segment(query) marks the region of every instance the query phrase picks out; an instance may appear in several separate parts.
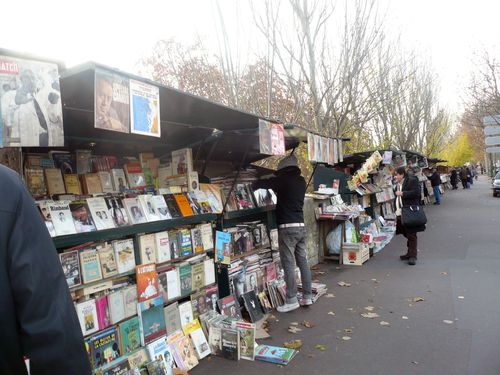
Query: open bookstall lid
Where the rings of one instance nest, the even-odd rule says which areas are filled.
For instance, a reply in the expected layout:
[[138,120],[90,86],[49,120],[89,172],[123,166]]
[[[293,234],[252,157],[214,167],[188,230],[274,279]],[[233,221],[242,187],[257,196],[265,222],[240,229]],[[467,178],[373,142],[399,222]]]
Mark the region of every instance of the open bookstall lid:
[[[213,161],[241,161],[245,155],[245,165],[269,157],[260,153],[259,146],[259,120],[263,117],[226,106],[165,86],[153,81],[98,64],[92,61],[64,71],[61,75],[61,86],[65,133],[68,146],[74,148],[88,148],[90,144],[97,149],[104,144],[106,152],[113,152],[113,149],[124,151],[152,151],[159,155],[166,155],[173,150],[190,146],[193,150],[193,157],[202,160],[206,157]],[[158,87],[160,100],[161,137],[157,138],[142,135],[122,133],[94,128],[94,79],[96,69],[103,70]],[[294,126],[287,125],[285,140],[285,149],[291,149],[299,144],[302,138],[288,133]],[[277,121],[266,119],[273,122]]]

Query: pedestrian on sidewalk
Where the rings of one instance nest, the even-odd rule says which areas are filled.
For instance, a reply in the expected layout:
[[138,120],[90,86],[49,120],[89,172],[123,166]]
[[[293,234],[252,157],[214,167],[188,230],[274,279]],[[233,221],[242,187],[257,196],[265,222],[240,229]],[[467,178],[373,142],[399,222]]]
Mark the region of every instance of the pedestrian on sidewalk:
[[473,183],[473,178],[471,170],[467,165],[466,169],[467,175],[467,188],[470,189]]
[[431,174],[429,177],[430,182],[431,180],[431,185],[433,189],[435,200],[434,204],[436,205],[440,205],[441,201],[441,193],[440,189],[441,181],[440,175],[435,168],[431,168]]
[[418,179],[416,177],[408,175],[404,167],[397,167],[395,176],[397,184],[397,188],[395,193],[396,197],[396,215],[397,219],[396,234],[402,234],[407,240],[407,250],[406,254],[400,256],[400,260],[408,260],[408,265],[415,265],[417,258],[417,232],[424,231],[425,229],[425,225],[417,227],[406,227],[402,224],[401,217],[403,207],[414,206],[420,206],[420,197],[421,193]]
[[[293,154],[282,159],[278,165],[278,170],[275,177],[254,182],[254,188],[272,189],[277,196],[276,215],[278,227],[280,256],[286,284],[286,303],[276,309],[280,312],[287,312],[297,309],[300,305],[307,306],[312,304],[311,274],[307,259],[305,240],[306,233],[304,223],[303,207],[306,188],[306,183],[298,167],[297,159]],[[295,275],[295,263],[300,269],[303,291],[303,298],[299,301],[297,297],[297,287]]]
[[453,169],[451,172],[450,178],[450,182],[452,186],[453,191],[454,190],[458,189],[457,185],[458,183],[458,174],[456,169]]
[[91,375],[91,369],[81,329],[59,258],[53,243],[30,194],[26,189],[20,177],[13,171],[0,165],[0,194],[3,198],[0,202],[0,331],[2,335],[0,346],[0,374],[12,374],[25,375],[27,372],[23,357],[29,358],[31,375],[46,374],[54,374]]
[[460,177],[463,188],[463,189],[467,189],[468,185],[468,182],[467,171],[465,167],[462,167],[460,171]]

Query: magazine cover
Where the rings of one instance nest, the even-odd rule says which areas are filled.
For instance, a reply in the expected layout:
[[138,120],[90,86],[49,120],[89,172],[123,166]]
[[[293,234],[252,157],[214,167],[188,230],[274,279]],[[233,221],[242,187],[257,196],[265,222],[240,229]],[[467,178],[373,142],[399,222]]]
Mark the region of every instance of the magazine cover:
[[111,362],[120,357],[121,353],[121,349],[120,349],[118,332],[116,327],[113,327],[92,337],[90,343],[91,350],[94,366],[95,369]]
[[59,77],[58,66],[55,64],[0,55],[0,147],[31,147],[64,147],[63,123],[61,99],[61,94],[59,90]]
[[123,203],[126,209],[128,214],[131,219],[133,224],[138,224],[147,222],[145,214],[141,207],[141,205],[138,198],[124,198]]
[[160,114],[159,88],[149,84],[131,79],[130,82],[130,113],[131,133],[157,137],[161,137]]
[[80,272],[79,255],[78,250],[73,250],[75,251],[71,251],[59,254],[60,259],[62,267],[69,288],[80,285],[82,281]]
[[158,276],[156,272],[156,266],[153,262],[153,264],[146,264],[138,266],[136,268],[137,289],[138,301],[142,302],[155,297],[159,296],[158,280]]
[[97,230],[103,230],[108,229],[116,227],[115,226],[112,216],[104,198],[100,197],[94,198],[87,198],[87,203],[93,218]]
[[130,116],[129,93],[129,80],[115,73],[109,72],[103,69],[96,68],[95,73],[95,83],[94,124],[95,128],[126,133],[129,133]]
[[75,226],[73,220],[70,209],[68,204],[58,203],[50,203],[46,206],[48,206],[49,211],[55,231],[58,236],[71,234],[75,234],[76,232]]
[[75,201],[70,203],[69,206],[74,222],[77,233],[92,232],[97,230],[94,223],[90,210],[85,200],[80,201]]
[[134,244],[132,239],[121,240],[113,241],[113,246],[115,253],[115,258],[117,263],[118,273],[123,273],[128,272],[134,270],[136,265],[135,260],[134,248]]
[[166,326],[164,316],[163,303],[163,299],[161,296],[154,298],[138,303],[137,308],[139,317],[142,336],[141,337],[142,343],[140,344],[145,345],[166,334]]
[[117,197],[106,197],[105,200],[107,207],[115,226],[120,227],[130,225],[130,220],[127,213],[125,208],[124,208],[122,199]]
[[230,264],[231,250],[230,251],[231,238],[231,234],[226,232],[216,231],[216,248],[215,250],[218,262],[225,264]]
[[278,124],[259,119],[259,137],[260,153],[268,155],[285,155],[285,147],[284,128],[282,124]]

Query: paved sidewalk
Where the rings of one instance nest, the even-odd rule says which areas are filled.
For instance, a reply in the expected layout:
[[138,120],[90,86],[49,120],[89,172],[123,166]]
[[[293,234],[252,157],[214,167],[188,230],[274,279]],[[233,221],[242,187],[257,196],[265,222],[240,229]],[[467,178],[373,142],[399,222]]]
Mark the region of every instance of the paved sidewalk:
[[[500,198],[492,198],[489,180],[484,176],[469,190],[447,191],[440,206],[425,206],[429,221],[427,231],[418,235],[419,256],[417,265],[412,268],[398,258],[405,250],[405,240],[400,236],[362,267],[339,267],[331,263],[321,265],[321,270],[327,273],[318,280],[327,284],[334,298],[322,298],[314,306],[286,314],[275,314],[278,321],[271,323],[271,338],[260,342],[281,346],[285,340],[302,339],[305,345],[287,368],[267,363],[242,361],[234,362],[214,357],[203,361],[191,374],[257,374],[261,375],[282,373],[293,374],[426,374],[459,374],[488,375],[500,373],[500,213]],[[289,323],[307,320],[316,325],[296,334],[286,332]],[[369,319],[360,316],[366,306],[373,306],[381,318]],[[337,281],[351,282],[351,287],[338,287]],[[327,347],[323,352],[313,347],[321,343]],[[414,297],[422,297],[425,301],[411,302]],[[380,321],[387,321],[391,326],[380,326]],[[352,340],[342,341],[341,336],[350,336]],[[331,310],[336,316],[328,315]]]

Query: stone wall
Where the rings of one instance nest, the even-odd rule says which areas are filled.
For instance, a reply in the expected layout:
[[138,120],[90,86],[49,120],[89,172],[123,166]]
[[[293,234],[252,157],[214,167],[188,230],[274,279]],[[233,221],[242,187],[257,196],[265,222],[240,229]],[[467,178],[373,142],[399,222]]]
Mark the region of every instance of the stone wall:
[[304,203],[304,217],[306,232],[306,245],[309,264],[311,266],[317,264],[319,261],[319,230],[315,216],[314,210],[318,203],[311,198],[306,197]]

